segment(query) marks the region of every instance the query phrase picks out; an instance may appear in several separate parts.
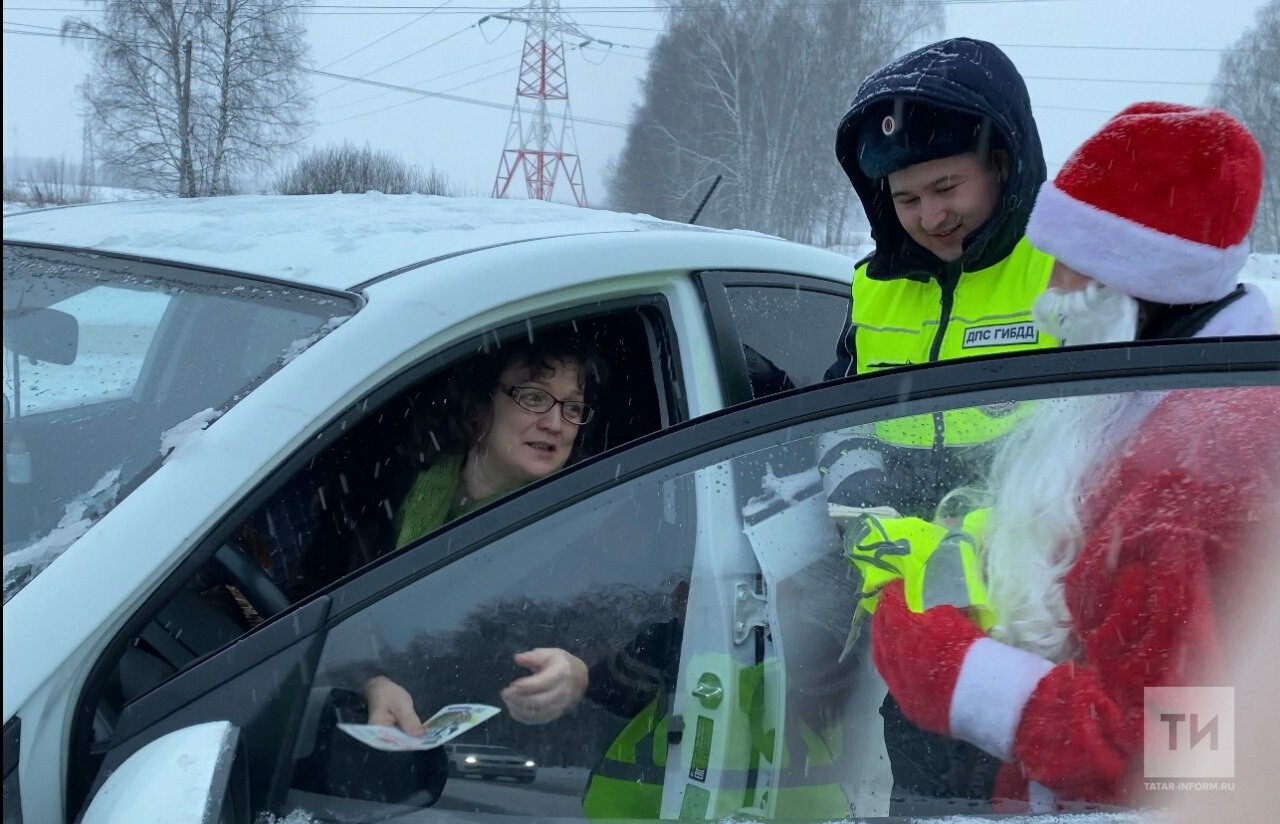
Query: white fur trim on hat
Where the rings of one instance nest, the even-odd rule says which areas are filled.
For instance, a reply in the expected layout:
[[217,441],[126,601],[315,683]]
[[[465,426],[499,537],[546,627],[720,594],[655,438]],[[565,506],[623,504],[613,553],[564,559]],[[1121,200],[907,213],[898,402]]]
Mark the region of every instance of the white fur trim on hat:
[[967,651],[953,692],[949,714],[950,736],[969,742],[1002,761],[1010,761],[1017,728],[1025,705],[1042,678],[1053,669],[1053,664],[1038,656],[988,638],[980,638]]
[[1066,265],[1110,287],[1136,298],[1164,304],[1206,303],[1230,294],[1250,252],[1247,240],[1235,246],[1219,248],[1167,234],[1100,209],[1067,194],[1048,181],[1041,188],[1025,233],[1035,247],[1061,261]]

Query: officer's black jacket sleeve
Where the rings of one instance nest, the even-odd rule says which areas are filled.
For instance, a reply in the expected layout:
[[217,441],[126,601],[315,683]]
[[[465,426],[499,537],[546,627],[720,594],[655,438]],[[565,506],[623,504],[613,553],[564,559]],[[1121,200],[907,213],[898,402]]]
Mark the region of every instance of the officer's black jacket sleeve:
[[836,344],[836,361],[825,371],[824,380],[833,380],[848,376],[856,371],[856,353],[855,330],[852,323],[852,312],[845,319],[844,324]]
[[633,718],[660,692],[674,690],[679,667],[682,627],[677,618],[667,622],[651,625],[623,648],[607,655],[589,669],[589,679],[586,697],[598,705],[623,718]]

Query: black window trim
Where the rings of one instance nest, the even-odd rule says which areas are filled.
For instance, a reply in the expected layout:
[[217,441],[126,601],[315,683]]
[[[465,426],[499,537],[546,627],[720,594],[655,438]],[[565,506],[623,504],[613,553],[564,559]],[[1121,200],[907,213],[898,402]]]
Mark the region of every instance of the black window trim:
[[[850,300],[851,293],[849,284],[812,275],[771,271],[735,270],[707,270],[694,273],[709,323],[727,406],[744,403],[754,399],[750,384],[749,375],[742,348],[743,344],[733,315],[728,293],[729,288],[748,288],[752,287],[794,289],[825,294]],[[833,328],[831,334],[833,360],[839,329]]]
[[192,276],[211,275],[254,281],[266,285],[335,298],[351,306],[353,314],[363,308],[367,301],[364,295],[357,292],[316,285],[302,281],[294,281],[248,272],[194,264],[132,254],[100,250],[96,248],[43,243],[4,238],[3,246],[21,247],[34,250],[61,253],[84,257],[107,258],[146,266],[180,270]]
[[329,624],[334,625],[367,605],[468,554],[584,500],[644,475],[667,469],[677,475],[676,465],[729,446],[782,433],[789,439],[804,437],[833,417],[916,402],[943,401],[979,391],[989,398],[999,393],[1026,400],[1025,387],[1069,389],[1074,394],[1280,384],[1280,336],[1155,342],[1019,352],[916,366],[851,377],[786,392],[703,416],[598,456],[508,495],[500,507],[485,508],[458,519],[403,551],[380,558],[356,575],[319,592],[334,599]]
[[[6,822],[13,821],[20,824],[23,818],[18,766],[20,761],[21,725],[21,718],[15,714],[3,727],[3,758],[4,814]],[[8,793],[12,787],[12,796]],[[11,819],[11,814],[15,816]]]

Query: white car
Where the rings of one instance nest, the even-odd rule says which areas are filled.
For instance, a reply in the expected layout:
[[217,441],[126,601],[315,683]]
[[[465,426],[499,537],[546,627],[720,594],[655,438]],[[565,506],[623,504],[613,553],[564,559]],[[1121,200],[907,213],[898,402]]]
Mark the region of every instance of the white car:
[[[609,764],[643,773],[651,818],[884,816],[894,811],[879,709],[885,690],[850,619],[857,591],[814,466],[819,438],[905,416],[964,408],[1004,412],[1019,402],[1090,394],[1280,384],[1277,339],[1198,340],[1031,353],[913,367],[760,397],[820,380],[846,309],[851,259],[753,234],[706,231],[639,218],[535,204],[376,197],[248,198],[69,208],[7,218],[5,226],[6,398],[14,407],[5,424],[4,784],[6,821],[370,821],[405,815],[415,821],[583,820]],[[414,394],[487,344],[572,327],[602,347],[613,368],[600,453],[294,599],[266,571],[305,523],[274,521],[267,555],[244,532],[297,493],[321,506],[292,510],[313,519],[372,484]],[[591,666],[586,698],[556,722],[530,727],[499,713],[466,738],[517,751],[538,766],[531,784],[450,780],[446,750],[382,751],[368,730],[358,685],[368,673],[395,675],[423,716],[459,704],[502,705],[500,690],[522,672],[511,656],[537,647],[567,649]],[[824,807],[787,808],[788,790],[823,778]],[[940,798],[931,813],[979,812],[969,798]],[[664,720],[638,738],[626,721],[649,712]]]
[[[490,342],[561,326],[580,329],[608,361],[618,402],[601,412],[596,448],[607,448],[780,387],[818,381],[834,356],[835,337],[846,314],[853,261],[841,255],[753,233],[715,231],[647,218],[536,202],[370,195],[145,201],[64,208],[6,216],[4,224],[5,391],[4,566],[5,730],[21,725],[21,792],[27,821],[68,821],[80,810],[97,775],[104,719],[94,734],[80,723],[84,696],[173,582],[190,577],[211,535],[306,449],[390,395],[399,394]],[[189,633],[171,654],[190,660],[221,636],[188,647]]]

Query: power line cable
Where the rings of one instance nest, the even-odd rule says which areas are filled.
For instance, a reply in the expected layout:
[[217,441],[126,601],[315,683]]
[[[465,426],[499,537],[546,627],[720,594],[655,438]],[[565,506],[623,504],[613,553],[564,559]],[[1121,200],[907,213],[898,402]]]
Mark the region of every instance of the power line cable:
[[446,0],[434,9],[423,14],[368,43],[325,65],[321,69],[327,69],[355,55],[360,53],[424,19],[449,4],[453,0]]
[[[396,59],[362,75],[358,79],[362,80],[420,54],[466,32],[471,29],[477,27],[479,23],[473,23],[408,54]],[[350,83],[345,83],[331,89],[317,94],[317,98],[345,87]]]
[[[316,69],[304,69],[306,73],[357,83],[395,90],[426,97],[431,97],[511,112],[511,103],[501,103],[454,95],[443,92],[433,92],[362,78],[352,77]],[[622,129],[630,128],[628,124],[594,118],[574,116],[573,122]]]
[[[416,81],[411,85],[419,87],[442,79],[521,54],[521,50],[515,50],[486,60]],[[328,107],[332,109],[339,109],[371,101],[395,93],[391,91],[383,91],[371,95]]]

